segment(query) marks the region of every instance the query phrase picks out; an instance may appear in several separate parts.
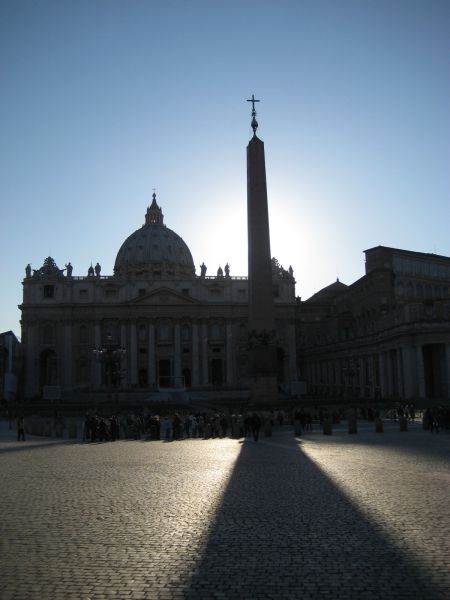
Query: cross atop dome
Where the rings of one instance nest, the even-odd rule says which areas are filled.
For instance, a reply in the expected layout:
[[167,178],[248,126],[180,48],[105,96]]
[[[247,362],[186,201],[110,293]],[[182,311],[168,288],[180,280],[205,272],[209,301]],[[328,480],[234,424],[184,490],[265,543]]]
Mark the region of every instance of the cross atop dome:
[[159,207],[156,201],[156,192],[154,191],[152,195],[152,204],[147,209],[145,217],[145,225],[152,224],[156,224],[163,225],[163,220],[164,218],[161,207]]

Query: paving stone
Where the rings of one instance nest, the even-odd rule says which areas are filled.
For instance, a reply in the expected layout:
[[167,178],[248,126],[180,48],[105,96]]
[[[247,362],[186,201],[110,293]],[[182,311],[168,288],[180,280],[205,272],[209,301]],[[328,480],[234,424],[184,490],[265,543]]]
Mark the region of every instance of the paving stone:
[[334,429],[331,438],[314,431],[296,440],[288,428],[274,428],[273,436],[255,443],[228,439],[192,440],[177,443],[120,441],[110,444],[88,444],[30,438],[25,443],[17,442],[0,427],[0,562],[2,569],[0,592],[1,600],[107,600],[111,599],[136,600],[202,599],[277,600],[330,598],[347,600],[410,599],[444,600],[450,598],[450,505],[447,500],[450,481],[450,434],[432,436],[416,425],[405,433],[387,425],[381,437],[371,425],[361,424],[356,435],[348,436],[346,426]]

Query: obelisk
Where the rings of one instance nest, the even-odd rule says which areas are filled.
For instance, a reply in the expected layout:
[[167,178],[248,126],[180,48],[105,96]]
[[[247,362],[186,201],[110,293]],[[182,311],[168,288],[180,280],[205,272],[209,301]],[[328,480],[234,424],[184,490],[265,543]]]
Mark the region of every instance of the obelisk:
[[264,403],[275,403],[277,399],[277,349],[276,345],[271,256],[264,146],[263,142],[256,135],[258,124],[256,120],[255,102],[259,102],[252,96],[252,122],[253,136],[247,147],[247,210],[248,232],[248,283],[249,305],[249,349],[248,372],[250,380],[251,396],[253,402]]

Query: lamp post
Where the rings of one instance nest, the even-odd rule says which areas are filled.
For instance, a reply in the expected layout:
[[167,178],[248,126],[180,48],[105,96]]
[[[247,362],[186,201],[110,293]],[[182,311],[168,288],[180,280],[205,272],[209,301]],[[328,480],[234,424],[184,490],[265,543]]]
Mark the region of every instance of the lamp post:
[[127,354],[127,350],[124,348],[118,348],[111,351],[112,362],[113,368],[112,373],[115,377],[117,382],[118,387],[120,387],[122,382],[123,375],[125,374],[125,369],[122,368],[123,363],[125,363]]
[[[103,364],[104,366],[105,384],[108,386],[114,385],[120,387],[125,369],[122,369],[122,365],[126,358],[127,352],[125,348],[119,348],[113,349],[106,347],[101,347],[99,348],[94,348],[93,353],[95,360]],[[108,341],[110,341],[110,336],[108,336]]]

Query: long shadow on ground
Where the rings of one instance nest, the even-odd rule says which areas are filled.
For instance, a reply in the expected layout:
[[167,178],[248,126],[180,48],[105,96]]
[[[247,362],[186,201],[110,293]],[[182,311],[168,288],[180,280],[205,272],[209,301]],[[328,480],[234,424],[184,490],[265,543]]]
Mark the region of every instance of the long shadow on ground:
[[239,456],[200,559],[183,596],[187,599],[213,598],[247,600],[272,599],[318,600],[322,598],[367,600],[416,599],[436,600],[446,598],[431,583],[412,555],[408,555],[393,544],[376,524],[370,521],[302,451],[293,438],[284,436],[273,440],[274,445],[246,441]]

